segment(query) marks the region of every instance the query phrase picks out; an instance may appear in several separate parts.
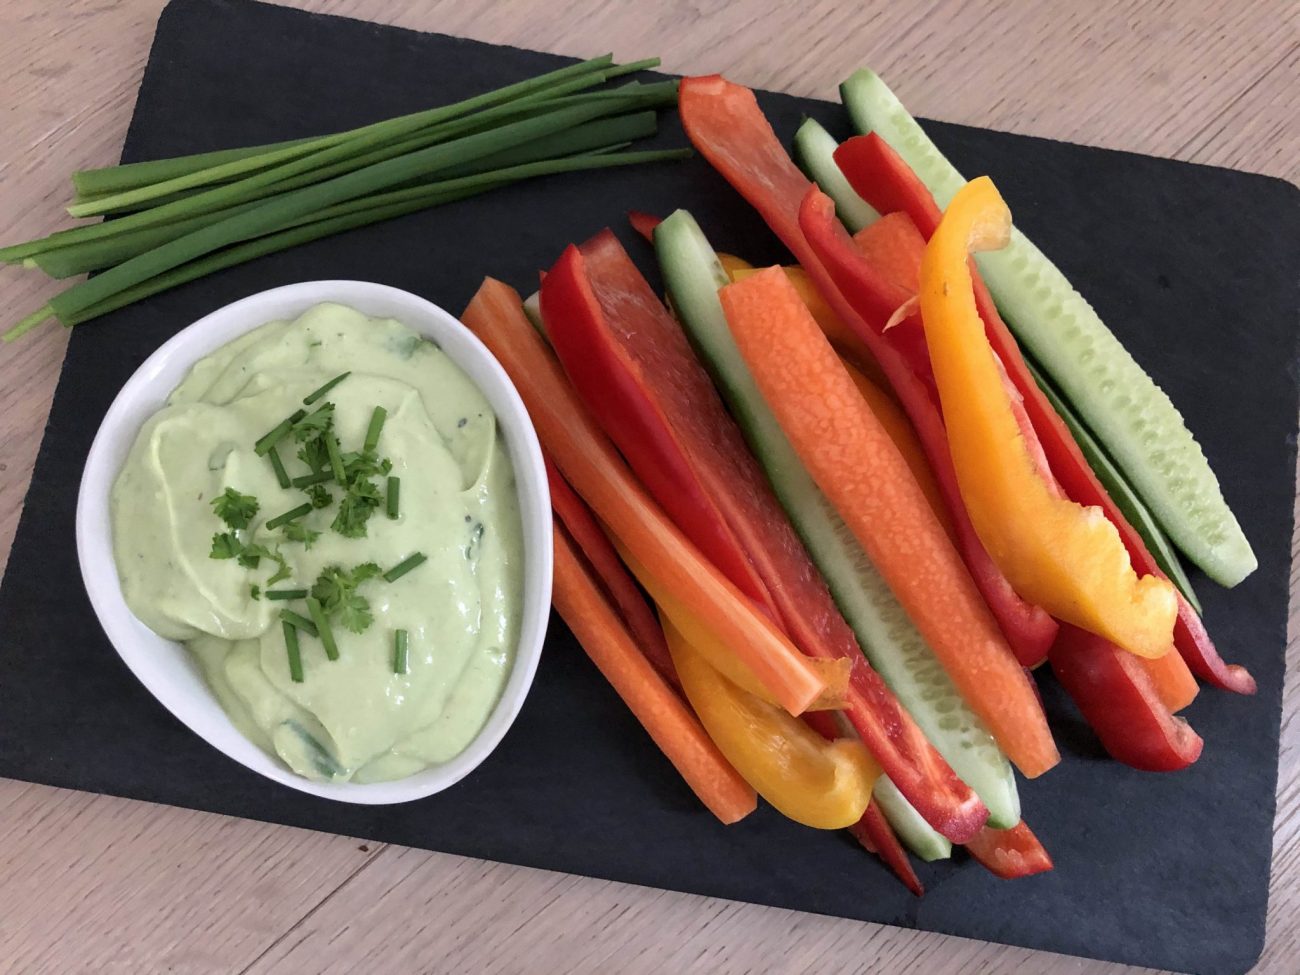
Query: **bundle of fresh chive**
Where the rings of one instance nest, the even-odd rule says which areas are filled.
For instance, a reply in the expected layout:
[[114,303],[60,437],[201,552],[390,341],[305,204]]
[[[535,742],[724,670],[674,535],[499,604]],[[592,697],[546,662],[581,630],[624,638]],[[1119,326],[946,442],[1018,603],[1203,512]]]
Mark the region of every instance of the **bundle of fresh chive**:
[[537,176],[683,158],[690,150],[622,151],[634,140],[655,134],[658,110],[675,102],[676,82],[629,83],[617,88],[597,88],[611,79],[658,65],[658,58],[617,66],[608,54],[451,104],[320,137],[74,173],[75,199],[68,209],[74,217],[112,216],[116,219],[57,232],[41,239],[0,248],[0,261],[37,268],[58,279],[98,270],[102,272],[67,289],[2,335],[10,342],[51,317],[71,327],[141,299],[233,265],[340,232],[461,199]]

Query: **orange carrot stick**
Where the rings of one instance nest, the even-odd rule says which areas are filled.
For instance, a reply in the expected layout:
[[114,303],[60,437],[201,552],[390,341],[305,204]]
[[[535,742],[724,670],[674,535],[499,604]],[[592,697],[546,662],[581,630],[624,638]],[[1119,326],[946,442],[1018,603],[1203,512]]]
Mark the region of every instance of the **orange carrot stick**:
[[860,252],[884,277],[911,294],[919,292],[919,271],[925,248],[926,240],[909,216],[901,211],[888,214],[859,231],[853,238]]
[[903,458],[841,364],[781,269],[771,269],[721,289],[722,305],[738,345],[768,403],[813,478],[841,514],[972,708],[982,717],[1005,752],[1027,777],[1038,776],[1060,759],[1033,686],[1011,652],[957,552]]
[[616,538],[676,598],[708,626],[791,714],[801,714],[826,690],[825,680],[772,622],[760,614],[714,566],[708,562],[650,498],[577,399],[555,359],[526,318],[518,294],[506,284],[487,278],[461,318],[499,359],[519,390],[544,446],[563,475]]
[[1142,667],[1151,679],[1156,693],[1163,704],[1172,712],[1177,712],[1188,706],[1199,692],[1199,687],[1195,678],[1179,652],[1175,649],[1155,658],[1139,658]]
[[619,555],[590,510],[554,466],[548,455],[544,459],[555,519],[561,523],[580,551],[626,626],[634,641],[653,666],[670,685],[679,690],[680,686],[659,621]]
[[725,824],[736,822],[756,809],[756,793],[722,755],[688,707],[647,661],[587,570],[567,533],[558,524],[554,531],[554,573],[553,596],[556,608],[582,647],[697,796]]
[[892,398],[845,359],[843,365],[864,399],[884,428],[904,459],[950,538],[955,537],[951,519],[928,461],[911,424],[902,410]]

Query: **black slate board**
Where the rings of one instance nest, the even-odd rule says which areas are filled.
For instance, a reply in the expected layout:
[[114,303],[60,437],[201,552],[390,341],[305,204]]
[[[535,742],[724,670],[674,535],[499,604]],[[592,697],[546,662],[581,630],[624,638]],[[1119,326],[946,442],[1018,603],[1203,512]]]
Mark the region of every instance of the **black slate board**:
[[[623,212],[690,207],[720,247],[764,261],[782,254],[762,224],[703,162],[552,179],[314,244],[200,281],[75,330],[0,596],[0,775],[545,868],[1144,965],[1211,973],[1243,973],[1262,949],[1274,810],[1295,457],[1297,273],[1300,269],[1300,225],[1295,187],[1259,176],[936,123],[935,139],[965,173],[991,173],[1011,203],[1017,220],[1066,271],[1186,413],[1257,550],[1261,569],[1231,594],[1199,579],[1208,623],[1226,657],[1249,665],[1261,687],[1253,700],[1206,690],[1187,715],[1208,742],[1200,763],[1172,777],[1139,774],[1108,760],[1050,681],[1042,688],[1065,756],[1059,769],[1022,789],[1026,815],[1055,858],[1055,872],[1015,883],[999,882],[966,859],[920,870],[929,892],[919,901],[844,836],[804,830],[765,810],[726,830],[701,809],[556,621],[536,685],[513,731],[480,771],[441,797],[398,808],[353,807],[317,800],[266,782],[208,747],[165,712],[129,674],[105,640],[79,587],[73,533],[76,486],[94,431],[118,388],[145,357],[176,330],[222,304],[265,288],[306,279],[355,278],[395,284],[457,311],[487,271],[525,288],[564,245],[611,223],[623,234]],[[175,0],[162,15],[123,157],[138,160],[319,133],[450,100],[550,68],[562,58],[234,0]],[[775,94],[759,97],[783,138],[809,113],[844,135],[838,106]],[[678,145],[684,138],[671,118],[658,142]]]

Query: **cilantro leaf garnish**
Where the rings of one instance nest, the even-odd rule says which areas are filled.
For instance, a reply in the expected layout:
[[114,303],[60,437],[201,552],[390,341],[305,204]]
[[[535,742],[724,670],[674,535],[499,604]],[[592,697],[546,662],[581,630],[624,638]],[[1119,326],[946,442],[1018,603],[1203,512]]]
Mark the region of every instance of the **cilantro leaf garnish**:
[[307,488],[306,492],[313,507],[317,509],[321,509],[326,507],[332,503],[333,498],[330,492],[321,484],[315,484]]
[[354,538],[365,537],[367,533],[367,522],[375,510],[381,505],[383,497],[377,485],[368,478],[359,478],[348,485],[346,494],[340,503],[338,511],[331,525],[333,530],[346,537]]
[[217,516],[229,527],[236,530],[246,528],[259,510],[259,502],[255,497],[243,494],[231,487],[227,487],[222,494],[212,500],[211,504]]
[[311,529],[300,522],[294,521],[282,525],[281,530],[287,540],[302,543],[306,549],[310,549],[322,532]]
[[330,430],[333,424],[334,404],[330,402],[326,402],[319,407],[296,422],[291,429],[295,440],[300,443],[305,443]]
[[363,563],[348,571],[337,565],[328,566],[321,573],[311,590],[311,596],[319,602],[324,613],[330,617],[337,617],[340,623],[354,633],[364,632],[373,622],[369,601],[357,592],[358,586],[367,580],[379,576],[382,571],[376,563]]
[[227,559],[237,557],[243,550],[244,546],[233,532],[227,533],[215,533],[212,538],[210,554],[210,558],[217,559]]
[[326,469],[329,465],[329,461],[326,444],[322,437],[318,436],[304,443],[297,452],[297,456],[314,474]]

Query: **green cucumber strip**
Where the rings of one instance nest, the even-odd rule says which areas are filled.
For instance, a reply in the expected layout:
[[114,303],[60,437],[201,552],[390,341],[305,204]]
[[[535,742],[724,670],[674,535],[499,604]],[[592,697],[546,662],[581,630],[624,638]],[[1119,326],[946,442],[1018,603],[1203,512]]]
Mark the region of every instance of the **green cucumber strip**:
[[879,219],[880,214],[856,193],[832,157],[839,144],[816,119],[806,118],[796,132],[793,144],[795,160],[808,177],[833,199],[838,216],[851,233],[855,233]]
[[710,245],[690,213],[678,210],[662,222],[655,230],[655,247],[669,295],[686,332],[718,386],[782,504],[868,658],[920,728],[960,778],[976,792],[990,810],[990,824],[1005,828],[1019,822],[1019,799],[1011,766],[982,722],[966,704],[940,664],[838,514],[810,477],[764,400],[731,335],[716,291],[728,280]]
[[1202,610],[1198,599],[1174,549],[1145,506],[1101,447],[1033,363],[1026,362],[1029,370],[1051,404],[1073,435],[1085,458],[1120,511],[1142,538],[1156,562],[1199,614]]
[[952,842],[932,828],[906,799],[887,776],[882,775],[875,783],[872,793],[873,800],[877,801],[882,812],[902,843],[915,855],[927,862],[951,858]]
[[540,302],[540,291],[536,291],[523,301],[524,311],[530,322],[543,339],[547,338],[542,318]]
[[[1005,320],[1116,463],[1173,543],[1216,581],[1231,588],[1256,569],[1257,560],[1202,451],[1169,398],[1134,359],[1062,273],[1028,238],[1013,227],[1008,246],[976,255],[980,270]],[[863,132],[876,131],[914,170],[944,208],[965,181],[882,80],[871,71],[859,70],[841,85],[841,95],[856,127]]]

